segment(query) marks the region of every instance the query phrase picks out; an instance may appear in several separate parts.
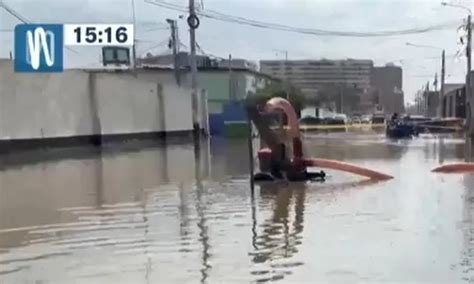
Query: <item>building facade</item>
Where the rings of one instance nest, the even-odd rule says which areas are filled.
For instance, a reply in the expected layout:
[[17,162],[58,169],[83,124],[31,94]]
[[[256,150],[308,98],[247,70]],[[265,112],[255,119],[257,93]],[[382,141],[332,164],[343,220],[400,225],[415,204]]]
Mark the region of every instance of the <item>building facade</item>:
[[373,61],[360,59],[332,60],[321,59],[323,60],[268,60],[260,61],[261,72],[289,81],[300,88],[310,98],[314,98],[317,104],[325,103],[331,105],[340,112],[349,113],[371,113],[377,108],[383,109],[385,113],[404,112],[404,97],[402,89],[402,68],[391,64],[379,67],[373,65]]
[[375,92],[377,93],[378,99],[378,103],[383,107],[385,114],[390,114],[395,112],[400,113],[404,112],[404,94],[402,90],[402,68],[398,66],[391,64],[387,64],[386,66],[376,67],[372,69],[370,84]]
[[[253,70],[242,68],[234,68],[230,73],[228,68],[212,67],[198,67],[197,80],[199,88],[206,89],[207,112],[209,116],[209,127],[211,135],[218,135],[235,136],[247,134],[246,126],[247,121],[245,112],[241,103],[247,95],[251,95],[273,82],[279,82],[279,80]],[[173,67],[156,66],[143,64],[141,68],[137,69],[138,77],[149,77],[161,83],[175,83],[176,79]],[[189,68],[181,68],[179,74],[180,86],[187,88],[191,87],[191,73]]]
[[425,91],[424,96],[426,103],[425,117],[426,116],[431,117],[435,117],[437,116],[439,101],[439,92],[437,91],[432,91],[428,90],[430,91]]
[[370,85],[371,71],[373,67],[373,60],[367,60],[350,59],[342,60],[329,60],[323,59],[321,60],[264,60],[260,61],[260,68],[261,72],[284,80],[288,80],[303,91],[308,96],[317,96],[323,89],[337,87],[349,87],[363,90],[368,89]]
[[[254,62],[243,59],[235,58],[237,59],[231,59],[230,62],[231,69],[246,69],[254,71],[258,71],[258,65]],[[222,59],[224,60],[220,60],[217,62],[217,66],[221,68],[229,68],[229,60],[227,59]]]
[[[161,55],[157,56],[149,55],[143,58],[137,59],[138,66],[145,65],[174,66],[175,60],[175,56],[172,54],[165,55]],[[196,63],[197,67],[205,68],[212,67],[217,67],[218,64],[216,60],[213,60],[207,56],[203,55],[196,55]],[[190,58],[188,52],[179,52],[176,56],[176,62],[179,68],[190,68]]]
[[443,98],[442,107],[442,113],[443,117],[453,117],[464,118],[466,117],[465,100],[465,84],[445,84],[445,90]]

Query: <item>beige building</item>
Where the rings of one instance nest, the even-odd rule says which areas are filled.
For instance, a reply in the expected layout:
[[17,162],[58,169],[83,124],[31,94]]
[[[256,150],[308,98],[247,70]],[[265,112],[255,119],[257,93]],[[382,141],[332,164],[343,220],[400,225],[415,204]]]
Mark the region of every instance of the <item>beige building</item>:
[[268,74],[281,79],[288,80],[300,88],[309,96],[316,96],[319,90],[332,86],[341,86],[354,88],[363,90],[368,89],[370,85],[371,71],[373,67],[373,60],[367,60],[350,59],[342,60],[329,60],[323,59],[321,60],[264,60],[260,61],[260,66],[261,72]]
[[347,113],[372,113],[378,107],[382,108],[385,113],[404,112],[404,98],[402,88],[402,68],[391,64],[384,66],[375,66],[372,60],[357,59],[331,60],[321,59],[323,60],[266,60],[260,61],[261,72],[290,82],[298,87],[310,98],[314,98],[320,102],[331,102],[335,109]]

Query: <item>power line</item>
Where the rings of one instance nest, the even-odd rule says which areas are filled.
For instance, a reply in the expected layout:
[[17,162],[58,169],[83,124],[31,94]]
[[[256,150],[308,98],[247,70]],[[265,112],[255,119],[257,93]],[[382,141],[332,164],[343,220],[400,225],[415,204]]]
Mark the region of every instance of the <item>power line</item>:
[[[398,30],[370,32],[353,32],[317,29],[303,28],[259,21],[237,16],[222,13],[212,10],[207,9],[205,10],[197,11],[196,14],[206,18],[226,22],[268,29],[305,34],[323,36],[357,37],[381,37],[416,34],[424,33],[456,26],[460,23],[457,21],[452,21],[429,26],[420,28],[414,28]],[[184,12],[188,11],[186,7],[159,0],[146,0],[144,2],[172,10]]]
[[189,47],[178,39],[178,44],[183,47],[186,48],[187,48]]
[[164,40],[154,45],[147,49],[143,52],[141,54],[142,56],[151,51],[157,48],[158,47],[162,46],[167,43],[168,43],[169,40],[167,39],[165,40]]
[[21,22],[26,23],[30,22],[25,18],[15,11],[10,7],[3,2],[5,1],[0,1],[0,7],[1,7],[11,15]]
[[[31,23],[28,19],[22,16],[10,7],[3,2],[5,1],[0,1],[0,7],[2,8],[18,20],[24,24]],[[79,54],[77,51],[69,47],[65,46],[65,48],[74,53]]]
[[139,38],[135,39],[135,41],[145,43],[152,43],[157,44],[158,42],[154,40],[150,40],[138,39]]
[[198,49],[202,54],[211,58],[214,58],[223,60],[227,60],[228,59],[218,56],[214,55],[210,53],[205,52],[199,44],[200,43],[196,42],[196,46]]
[[145,33],[154,31],[163,30],[169,30],[169,27],[157,27],[159,28],[157,28],[148,29],[141,32]]

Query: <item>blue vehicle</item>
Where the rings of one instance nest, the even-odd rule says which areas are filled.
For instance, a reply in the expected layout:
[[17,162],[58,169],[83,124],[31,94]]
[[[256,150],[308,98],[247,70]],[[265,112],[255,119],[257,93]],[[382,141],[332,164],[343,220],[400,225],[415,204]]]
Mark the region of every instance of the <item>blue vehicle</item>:
[[411,121],[409,115],[401,119],[397,116],[399,115],[395,113],[392,117],[387,123],[386,128],[386,135],[387,137],[399,139],[404,138],[411,138],[414,136],[418,136],[419,130],[416,124]]

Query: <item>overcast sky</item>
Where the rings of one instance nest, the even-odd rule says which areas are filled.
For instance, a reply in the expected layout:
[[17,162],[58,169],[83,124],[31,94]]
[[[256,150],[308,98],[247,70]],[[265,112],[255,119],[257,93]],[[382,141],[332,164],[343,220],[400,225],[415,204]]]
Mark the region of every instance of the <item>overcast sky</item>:
[[[235,58],[244,58],[252,60],[284,58],[283,50],[287,50],[289,59],[318,58],[349,58],[372,59],[378,66],[391,62],[403,66],[403,86],[406,101],[413,100],[415,92],[428,81],[433,82],[435,71],[439,75],[441,66],[440,58],[432,59],[440,55],[441,51],[434,49],[407,47],[406,42],[435,46],[446,48],[446,55],[453,55],[462,47],[458,42],[459,34],[454,27],[421,34],[390,37],[364,38],[338,37],[324,37],[269,30],[206,19],[202,19],[197,34],[197,41],[205,52],[227,58],[229,53]],[[343,31],[365,32],[417,28],[458,20],[460,25],[467,12],[465,10],[442,6],[438,0],[239,0],[195,0],[200,6],[202,2],[204,8],[257,20],[306,28],[314,28]],[[2,0],[31,22],[68,23],[132,23],[132,0]],[[141,0],[135,0],[137,24],[138,56],[147,52],[161,54],[169,52],[166,45],[169,34],[165,18],[177,18],[183,13],[148,4]],[[70,67],[96,67],[100,61],[100,49],[90,47],[82,48],[74,47],[77,54],[70,51],[65,51],[65,64]],[[13,17],[0,9],[0,57],[7,57],[9,51],[13,49],[13,35],[11,31],[18,21]],[[457,58],[447,56],[446,62],[447,83],[463,82],[466,62],[464,56]],[[189,45],[188,29],[184,20],[179,20],[180,38],[183,44],[182,49],[186,50]],[[450,3],[464,5],[474,9],[474,0],[451,0]],[[189,0],[166,0],[172,3],[185,6]]]

